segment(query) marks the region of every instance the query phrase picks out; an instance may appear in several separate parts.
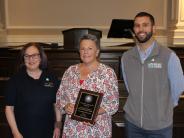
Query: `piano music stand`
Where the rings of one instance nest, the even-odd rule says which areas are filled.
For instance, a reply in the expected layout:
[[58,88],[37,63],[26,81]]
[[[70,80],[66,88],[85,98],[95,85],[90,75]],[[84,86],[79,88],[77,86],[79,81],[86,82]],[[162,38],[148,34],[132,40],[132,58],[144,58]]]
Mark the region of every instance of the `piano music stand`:
[[133,27],[134,23],[133,20],[123,19],[113,19],[110,27],[110,30],[109,30],[107,38],[127,38],[132,39],[133,37],[131,33],[131,30],[133,33]]

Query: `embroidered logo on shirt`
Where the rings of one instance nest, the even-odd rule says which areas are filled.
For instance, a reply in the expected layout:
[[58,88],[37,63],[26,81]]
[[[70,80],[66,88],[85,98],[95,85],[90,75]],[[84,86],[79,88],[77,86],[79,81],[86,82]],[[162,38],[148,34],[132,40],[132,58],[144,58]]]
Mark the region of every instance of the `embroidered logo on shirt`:
[[45,87],[54,87],[54,85],[52,81],[51,83],[49,78],[46,78],[45,80],[46,82],[44,84]]
[[148,68],[158,68],[156,69],[162,68],[162,63],[156,63],[154,57],[151,61],[153,62],[151,63],[146,64],[148,65]]

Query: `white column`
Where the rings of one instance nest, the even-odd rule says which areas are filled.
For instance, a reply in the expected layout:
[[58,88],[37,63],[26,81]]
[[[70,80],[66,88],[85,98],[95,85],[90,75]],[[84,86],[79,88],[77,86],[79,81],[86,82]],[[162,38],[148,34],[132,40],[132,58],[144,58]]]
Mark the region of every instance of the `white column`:
[[4,3],[3,2],[5,1],[1,0],[0,1],[0,30],[3,29],[3,17]]
[[6,43],[6,34],[5,23],[4,19],[5,20],[4,16],[5,10],[4,12],[5,6],[4,8],[5,4],[4,6],[4,0],[0,0],[0,46],[2,46],[2,43]]
[[184,45],[184,0],[172,0],[172,5],[171,18],[172,24],[171,22],[170,30],[171,32],[169,36],[170,42],[174,45]]
[[[2,15],[2,11],[0,9],[0,29],[4,28],[3,27],[3,22]],[[1,9],[1,5],[0,7]],[[0,2],[0,4],[1,4],[1,3]]]

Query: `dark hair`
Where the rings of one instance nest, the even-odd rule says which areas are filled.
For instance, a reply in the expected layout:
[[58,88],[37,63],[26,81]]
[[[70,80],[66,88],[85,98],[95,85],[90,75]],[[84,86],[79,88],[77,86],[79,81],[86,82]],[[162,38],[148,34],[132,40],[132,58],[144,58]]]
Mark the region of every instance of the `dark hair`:
[[46,69],[47,67],[47,57],[42,46],[41,47],[41,43],[35,42],[31,42],[26,44],[25,44],[20,53],[20,68],[21,68],[25,66],[24,57],[25,53],[28,48],[33,46],[34,47],[38,49],[40,55],[41,61],[39,67],[41,69]]
[[155,25],[155,20],[153,16],[153,15],[150,14],[146,12],[139,12],[134,18],[134,22],[136,18],[139,17],[145,17],[143,16],[149,17],[150,21],[151,21],[152,25]]
[[99,51],[100,49],[100,40],[94,35],[90,34],[86,34],[82,36],[79,41],[79,45],[81,42],[81,41],[86,40],[92,40],[94,43],[95,41],[96,47]]

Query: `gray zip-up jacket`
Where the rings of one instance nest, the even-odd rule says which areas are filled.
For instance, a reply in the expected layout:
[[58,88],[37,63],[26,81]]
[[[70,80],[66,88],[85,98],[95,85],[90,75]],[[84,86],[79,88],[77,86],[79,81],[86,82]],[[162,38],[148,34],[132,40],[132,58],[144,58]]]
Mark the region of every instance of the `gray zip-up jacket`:
[[126,75],[127,84],[129,89],[129,95],[127,99],[126,103],[124,107],[125,113],[125,118],[130,122],[141,128],[149,130],[156,130],[161,129],[167,127],[171,125],[173,121],[173,108],[174,106],[171,98],[170,85],[168,77],[168,63],[170,55],[172,51],[168,48],[160,46],[156,43],[149,57],[142,64],[141,62],[139,54],[137,47],[134,47],[130,50],[124,53],[123,56],[124,71]]

